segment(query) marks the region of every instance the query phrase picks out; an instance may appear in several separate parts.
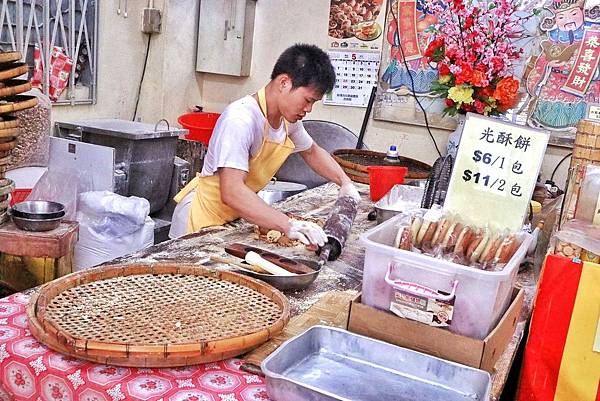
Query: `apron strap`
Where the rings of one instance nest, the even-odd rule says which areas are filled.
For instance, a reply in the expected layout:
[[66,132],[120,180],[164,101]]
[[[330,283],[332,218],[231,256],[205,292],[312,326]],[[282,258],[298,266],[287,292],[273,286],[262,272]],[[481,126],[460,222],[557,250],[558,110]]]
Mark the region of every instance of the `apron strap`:
[[[258,100],[260,108],[265,117],[265,124],[263,130],[263,142],[268,139],[269,127],[270,125],[268,121],[267,107],[266,96],[266,86],[260,89],[257,93]],[[286,141],[289,136],[288,125],[288,121],[284,118],[282,118],[284,125],[286,136]],[[284,142],[285,144],[285,139]]]

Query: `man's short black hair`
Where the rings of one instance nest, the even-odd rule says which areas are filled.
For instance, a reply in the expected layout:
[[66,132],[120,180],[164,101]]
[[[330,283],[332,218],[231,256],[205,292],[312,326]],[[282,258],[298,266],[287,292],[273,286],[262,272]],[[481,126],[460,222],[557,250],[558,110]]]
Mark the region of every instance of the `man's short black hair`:
[[322,50],[316,46],[307,44],[297,44],[285,50],[278,59],[271,74],[271,79],[275,79],[278,75],[287,74],[291,79],[293,88],[302,87],[312,87],[318,90],[321,94],[325,94],[333,89],[335,82],[335,72],[328,55]]

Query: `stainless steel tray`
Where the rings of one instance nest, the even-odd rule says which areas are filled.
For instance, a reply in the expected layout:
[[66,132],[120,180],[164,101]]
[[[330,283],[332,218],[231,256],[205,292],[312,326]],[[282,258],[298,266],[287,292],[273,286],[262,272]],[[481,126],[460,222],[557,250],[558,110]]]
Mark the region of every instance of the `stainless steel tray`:
[[489,373],[399,347],[340,329],[322,326],[314,326],[301,334],[286,342],[262,362],[261,367],[266,377],[269,396],[276,401],[314,401],[318,400],[357,401],[489,401],[491,383]]

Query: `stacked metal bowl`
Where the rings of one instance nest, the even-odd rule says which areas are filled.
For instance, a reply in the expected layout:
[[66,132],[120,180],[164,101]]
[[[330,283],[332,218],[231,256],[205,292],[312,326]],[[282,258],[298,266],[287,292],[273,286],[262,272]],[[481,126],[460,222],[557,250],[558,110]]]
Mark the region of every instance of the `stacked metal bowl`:
[[9,204],[9,196],[15,187],[14,182],[4,177],[11,161],[11,153],[16,146],[19,133],[19,121],[12,113],[34,107],[37,103],[37,97],[22,94],[31,89],[31,83],[27,80],[16,78],[28,72],[28,65],[21,61],[23,55],[19,52],[0,52],[0,224],[7,220],[7,211]]
[[58,227],[65,214],[65,209],[63,205],[59,203],[49,201],[38,200],[34,201],[25,201],[14,205],[9,212],[15,225],[22,230],[31,231],[49,231]]

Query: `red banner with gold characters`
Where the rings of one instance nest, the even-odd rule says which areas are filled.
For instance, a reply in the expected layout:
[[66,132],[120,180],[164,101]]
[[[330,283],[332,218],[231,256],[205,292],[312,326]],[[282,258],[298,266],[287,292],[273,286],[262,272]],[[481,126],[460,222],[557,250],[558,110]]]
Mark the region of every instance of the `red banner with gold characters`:
[[416,10],[416,1],[412,0],[397,0],[397,10],[399,29],[399,35],[402,48],[406,59],[409,60],[419,58],[422,56],[417,37],[417,30],[416,23],[417,25]]
[[584,96],[598,68],[600,60],[600,29],[586,29],[580,46],[575,64],[569,75],[566,83],[561,89],[566,92],[580,96]]
[[535,303],[519,384],[518,401],[600,401],[600,265],[588,262],[581,263],[561,256],[549,255],[546,259]]

